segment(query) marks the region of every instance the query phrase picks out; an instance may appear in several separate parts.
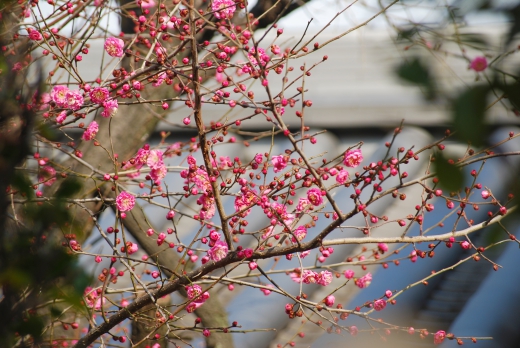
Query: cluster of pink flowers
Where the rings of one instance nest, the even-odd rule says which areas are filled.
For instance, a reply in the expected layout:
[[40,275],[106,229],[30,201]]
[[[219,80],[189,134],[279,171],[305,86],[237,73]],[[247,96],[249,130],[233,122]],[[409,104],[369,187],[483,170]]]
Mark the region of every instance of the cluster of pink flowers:
[[307,198],[309,202],[315,206],[318,206],[322,204],[323,203],[323,199],[322,195],[325,193],[318,188],[312,188],[307,191]]
[[354,150],[350,150],[345,153],[343,162],[345,166],[354,168],[360,165],[363,160],[363,158],[362,153],[360,149],[356,149]]
[[315,283],[320,285],[325,286],[329,285],[333,279],[333,274],[329,271],[321,271],[320,273],[310,270],[303,270],[300,275],[294,272],[290,274],[292,280],[299,283],[302,282],[306,284],[310,284]]
[[292,241],[296,243],[297,239],[299,241],[301,241],[305,238],[307,234],[307,229],[304,227],[306,226],[298,226],[293,232],[293,236]]
[[88,141],[93,139],[96,135],[99,129],[98,124],[96,121],[92,121],[89,125],[85,131],[82,136],[82,139]]
[[56,180],[56,171],[53,167],[49,166],[42,166],[44,167],[40,167],[40,169],[38,173],[38,181],[43,184],[47,186],[51,186]]
[[211,194],[212,190],[210,179],[205,169],[197,167],[196,160],[193,156],[188,156],[187,161],[189,165],[189,169],[181,171],[180,174],[182,178],[186,179],[184,189],[190,192],[190,194],[195,195],[202,193],[202,195],[198,198],[197,203],[202,206],[199,216],[200,219],[211,219],[214,215],[216,211],[215,204],[215,197]]
[[116,99],[112,99],[104,102],[103,103],[104,110],[101,113],[102,116],[106,118],[113,116],[117,113],[118,109],[118,103]]
[[349,176],[349,175],[347,170],[342,170],[337,173],[336,178],[337,183],[342,184],[343,184],[348,180]]
[[129,193],[125,191],[123,191],[117,196],[116,200],[116,204],[119,211],[123,212],[130,211],[135,205],[135,197]]
[[473,71],[479,72],[484,71],[488,66],[487,60],[486,57],[482,56],[478,56],[473,59],[470,64],[470,69],[475,70]]
[[190,302],[186,308],[187,313],[191,313],[204,304],[204,303],[210,296],[208,292],[202,292],[202,288],[199,285],[195,284],[194,285],[188,286],[187,285],[185,289],[188,297],[192,302]]
[[89,92],[89,95],[92,102],[98,104],[102,105],[108,98],[109,96],[109,92],[107,88],[101,87],[96,87]]
[[226,243],[222,241],[219,240],[215,242],[214,246],[210,248],[207,252],[207,255],[210,260],[215,261],[219,261],[227,256],[228,252],[228,247]]
[[107,38],[104,44],[104,48],[107,53],[111,56],[114,57],[122,57],[124,53],[123,49],[124,45],[124,41],[121,39],[113,37],[109,37],[111,38]]
[[50,96],[57,106],[61,108],[66,108],[70,109],[74,111],[79,110],[83,104],[84,99],[80,91],[73,91],[69,90],[66,86],[62,85],[58,85],[53,87]]
[[288,159],[284,156],[278,155],[280,156],[273,156],[271,160],[271,162],[274,168],[273,169],[275,173],[282,171],[287,165],[288,161]]
[[446,332],[442,330],[440,330],[436,332],[434,336],[434,344],[440,344],[445,340],[446,336]]
[[[167,170],[163,157],[164,157],[164,153],[160,150],[150,150],[149,144],[145,144],[142,148],[138,150],[137,154],[123,166],[123,169],[126,170],[133,168],[137,169],[138,171],[145,165],[151,169],[148,180],[149,179],[153,180],[156,185],[160,185],[161,180],[166,176]],[[136,173],[129,176],[135,177],[139,175],[139,172]]]
[[217,19],[228,19],[232,18],[234,13],[236,10],[235,2],[232,0],[213,0],[211,7],[214,14]]
[[85,303],[88,307],[93,308],[96,310],[100,310],[101,308],[105,303],[105,298],[102,298],[99,296],[98,289],[94,289],[91,287],[87,287],[84,292],[83,297],[84,297]]
[[[258,55],[260,58],[260,65],[264,66],[268,63],[270,59],[269,55],[267,55],[265,50],[264,49],[259,47],[258,50]],[[248,57],[250,61],[253,65],[258,65],[258,62],[256,56],[256,52],[257,52],[254,47],[251,47],[248,54]],[[247,73],[251,71],[245,71],[242,68],[242,72]]]
[[367,274],[355,280],[355,284],[361,289],[368,287],[371,283],[372,279],[372,277],[371,273],[367,273]]
[[235,197],[235,211],[238,212],[248,207],[250,208],[241,213],[241,217],[246,217],[251,211],[250,207],[254,205],[258,200],[257,191],[253,189],[248,188],[244,185],[241,190],[241,194]]
[[380,311],[384,309],[385,308],[387,304],[386,300],[382,299],[377,299],[379,300],[374,301],[374,308],[376,311]]

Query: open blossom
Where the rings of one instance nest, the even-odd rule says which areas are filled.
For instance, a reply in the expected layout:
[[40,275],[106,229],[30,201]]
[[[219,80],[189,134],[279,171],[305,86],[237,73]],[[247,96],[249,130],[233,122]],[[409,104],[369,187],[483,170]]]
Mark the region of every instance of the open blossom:
[[202,194],[197,200],[197,204],[202,205],[202,208],[199,214],[201,220],[208,220],[212,218],[215,214],[216,212],[215,202],[215,198],[212,196],[206,194]]
[[434,336],[434,344],[441,344],[444,340],[446,337],[446,332],[442,330],[440,330],[436,332]]
[[100,115],[107,118],[113,116],[117,113],[118,109],[118,104],[117,100],[113,99],[111,100],[105,101],[103,104],[104,109]]
[[287,165],[287,159],[283,156],[279,155],[281,156],[273,156],[271,160],[271,161],[273,165],[275,174],[277,172],[278,172],[282,171]]
[[195,285],[188,286],[186,287],[186,291],[187,295],[190,300],[195,299],[197,299],[202,293],[202,288],[197,284],[193,284]]
[[307,230],[304,225],[300,226],[293,232],[293,236],[292,241],[295,242],[296,242],[296,240],[300,241],[304,239],[307,234]]
[[155,169],[151,169],[150,176],[156,185],[159,185],[162,179],[163,180],[164,179],[167,173],[167,169],[165,165],[164,164],[160,167]]
[[106,39],[104,46],[105,50],[110,56],[115,57],[122,57],[124,53],[123,50],[124,45],[124,41],[121,39],[113,37],[111,37]]
[[296,208],[296,211],[299,212],[304,212],[308,210],[311,203],[308,198],[301,197]]
[[332,281],[333,280],[333,276],[331,272],[329,271],[321,271],[318,275],[316,281],[319,285],[325,286],[329,285]]
[[163,166],[164,166],[163,157],[163,152],[160,150],[150,150],[146,160],[146,164],[152,169],[157,169]]
[[56,171],[53,167],[47,166],[43,166],[45,167],[40,168],[38,175],[38,180],[39,182],[43,182],[43,184],[47,186],[51,186],[56,180]]
[[217,241],[213,247],[209,249],[207,253],[210,259],[214,261],[219,261],[227,256],[228,252],[228,247],[226,243],[222,241]]
[[342,184],[343,184],[348,180],[349,176],[349,175],[347,170],[342,170],[338,172],[336,178],[337,183]]
[[33,29],[29,34],[29,38],[34,41],[38,41],[42,40],[43,37],[39,31]]
[[82,136],[82,139],[88,141],[93,139],[96,135],[99,129],[98,124],[96,121],[92,121],[89,125],[85,131]]
[[236,10],[235,2],[232,0],[213,0],[212,5],[212,10],[214,13],[215,17],[219,19],[232,18],[234,13]]
[[321,194],[321,190],[318,188],[312,188],[307,191],[307,197],[310,203],[311,203],[315,206],[318,206],[322,204],[323,203],[323,199]]
[[372,280],[372,276],[371,273],[367,273],[367,274],[355,280],[355,284],[360,288],[362,289],[368,287],[370,284]]
[[67,91],[65,97],[67,105],[65,106],[74,111],[80,109],[83,104],[84,100],[83,97],[79,91],[69,91],[71,90]]
[[477,72],[480,72],[486,69],[488,65],[486,57],[482,56],[477,56],[479,57],[476,57],[471,61],[470,66],[471,69]]
[[127,247],[126,249],[128,254],[130,255],[136,253],[138,250],[138,245],[136,243],[128,242],[127,243]]
[[119,211],[123,212],[131,210],[135,205],[135,197],[129,193],[125,191],[123,191],[117,196],[116,200],[116,204]]
[[109,93],[108,89],[101,87],[97,87],[90,91],[89,95],[91,99],[92,102],[98,104],[102,105],[105,102],[109,95]]
[[360,149],[356,149],[354,150],[350,150],[345,153],[344,161],[343,162],[347,167],[351,167],[353,168],[359,166],[362,161],[363,161],[363,157]]
[[68,103],[67,102],[66,95],[69,90],[66,86],[62,85],[56,85],[58,86],[54,86],[51,92],[51,97],[52,101],[54,101],[58,107],[63,107],[61,108],[67,107]]
[[379,300],[374,301],[374,308],[376,311],[380,311],[384,309],[386,307],[387,303],[386,301],[382,299],[377,299]]
[[147,8],[151,8],[155,6],[156,4],[154,0],[137,0],[136,3],[141,6],[141,7],[146,9]]
[[319,276],[318,273],[315,272],[311,270],[303,270],[302,274],[301,275],[301,281],[306,284],[316,283]]
[[67,116],[67,112],[65,111],[61,111],[56,118],[56,122],[59,124],[63,123],[65,120]]

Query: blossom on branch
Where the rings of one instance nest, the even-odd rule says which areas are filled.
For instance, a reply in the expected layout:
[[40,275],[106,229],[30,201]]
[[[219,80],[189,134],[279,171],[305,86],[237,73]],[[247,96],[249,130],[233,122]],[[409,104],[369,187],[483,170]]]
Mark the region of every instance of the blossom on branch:
[[106,39],[104,46],[105,50],[110,56],[115,57],[122,57],[124,53],[123,49],[124,45],[124,41],[121,39],[113,37],[111,37]]
[[342,162],[346,165],[345,166],[354,168],[360,165],[363,160],[363,158],[362,153],[360,149],[356,149],[354,150],[350,150],[345,153],[344,161]]
[[135,197],[129,193],[125,191],[123,191],[117,196],[116,200],[116,204],[119,211],[124,212],[131,210],[135,205]]
[[232,18],[234,13],[236,10],[235,2],[232,0],[213,0],[211,7],[214,14],[217,19],[228,19]]

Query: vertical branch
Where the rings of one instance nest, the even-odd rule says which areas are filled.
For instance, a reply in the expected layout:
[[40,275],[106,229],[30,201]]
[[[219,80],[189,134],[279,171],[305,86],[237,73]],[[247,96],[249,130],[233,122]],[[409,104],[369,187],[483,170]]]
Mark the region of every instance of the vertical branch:
[[[190,0],[190,29],[192,45],[191,49],[192,61],[192,78],[194,93],[194,116],[196,123],[200,145],[203,157],[208,174],[209,177],[215,176],[213,172],[209,150],[209,145],[206,138],[206,134],[203,120],[202,119],[202,108],[199,77],[198,52],[196,36],[196,20],[194,0]],[[212,187],[215,203],[220,216],[223,233],[230,250],[234,249],[233,243],[227,223],[227,217],[222,203],[222,199],[220,193],[220,189],[216,181],[212,181],[210,180]]]

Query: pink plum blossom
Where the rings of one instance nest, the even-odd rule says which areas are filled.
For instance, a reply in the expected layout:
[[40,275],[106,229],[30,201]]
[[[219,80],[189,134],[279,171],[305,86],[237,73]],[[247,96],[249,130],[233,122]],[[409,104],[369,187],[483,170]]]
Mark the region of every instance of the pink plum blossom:
[[52,101],[54,101],[58,107],[62,107],[63,108],[67,107],[68,103],[67,102],[66,95],[69,90],[66,86],[62,85],[56,85],[58,86],[54,86],[51,92],[51,97]]
[[212,10],[214,14],[217,19],[223,19],[232,18],[234,13],[236,10],[235,2],[232,0],[213,0],[212,5]]
[[33,30],[35,29],[31,30],[29,34],[29,38],[34,41],[39,41],[43,38],[41,34],[38,30]]
[[287,162],[288,162],[285,156],[280,156],[282,155],[278,156],[273,156],[271,160],[272,163],[274,168],[274,172],[276,173],[281,171],[287,166]]
[[70,91],[70,90],[66,92],[65,97],[67,105],[68,108],[75,111],[81,108],[82,104],[83,106],[84,99],[80,92],[78,91]]
[[67,112],[65,111],[61,111],[56,118],[56,122],[59,124],[63,123],[66,119],[67,115]]
[[292,241],[296,243],[296,240],[300,241],[304,239],[307,234],[307,229],[302,225],[303,226],[298,226],[298,229],[297,227],[295,231],[294,229]]
[[98,124],[96,121],[92,121],[89,125],[85,131],[82,136],[82,139],[88,141],[93,139],[96,135],[99,129]]
[[344,161],[342,162],[346,165],[345,166],[354,168],[360,165],[363,160],[363,157],[360,149],[353,149],[355,150],[350,150],[345,153]]
[[353,278],[355,273],[353,272],[355,271],[350,270],[346,270],[344,273],[345,278],[350,279],[352,279]]
[[368,287],[370,284],[372,280],[372,276],[371,273],[367,273],[367,274],[355,280],[355,284],[360,288],[362,289]]
[[329,285],[332,281],[333,280],[333,276],[331,272],[326,270],[327,271],[321,271],[318,275],[316,281],[319,285],[325,286]]
[[135,205],[135,197],[129,193],[125,191],[123,191],[117,196],[116,200],[116,204],[119,211],[124,212],[131,210]]
[[470,69],[475,70],[473,71],[479,72],[484,71],[488,66],[487,60],[486,57],[482,56],[478,56],[473,59],[470,64]]
[[321,190],[318,188],[312,188],[307,191],[307,197],[310,203],[311,203],[315,206],[318,206],[322,204],[323,203],[323,199],[321,194]]
[[214,261],[219,261],[227,256],[228,252],[228,247],[226,243],[222,241],[217,241],[213,247],[209,249],[207,253],[210,259]]
[[103,104],[104,109],[101,114],[103,117],[107,118],[113,116],[117,113],[118,109],[118,104],[117,100],[113,99],[111,100],[105,101]]
[[331,295],[330,295],[325,298],[324,303],[329,307],[333,306],[335,302],[335,296]]
[[441,344],[444,340],[446,337],[446,332],[442,330],[438,330],[434,335],[434,344]]
[[89,95],[92,102],[98,104],[102,105],[105,102],[109,95],[109,93],[108,89],[101,87],[97,87],[90,91]]
[[319,276],[318,273],[315,272],[311,270],[303,270],[303,271],[301,274],[301,281],[306,284],[316,283]]
[[386,307],[387,303],[386,301],[382,299],[377,299],[379,300],[374,301],[374,308],[376,311],[380,311],[384,309]]
[[349,175],[348,171],[344,170],[342,170],[338,172],[336,178],[337,183],[342,184],[343,184],[348,180],[349,176]]
[[115,57],[122,57],[124,53],[123,50],[124,45],[124,41],[121,39],[113,37],[111,37],[106,39],[104,46],[105,50],[110,56]]
[[45,166],[40,168],[38,175],[38,180],[39,182],[43,182],[43,184],[47,186],[51,186],[56,180],[56,171],[53,167],[47,166]]
[[489,198],[490,196],[490,195],[489,191],[485,190],[484,189],[481,193],[482,198],[485,199]]

